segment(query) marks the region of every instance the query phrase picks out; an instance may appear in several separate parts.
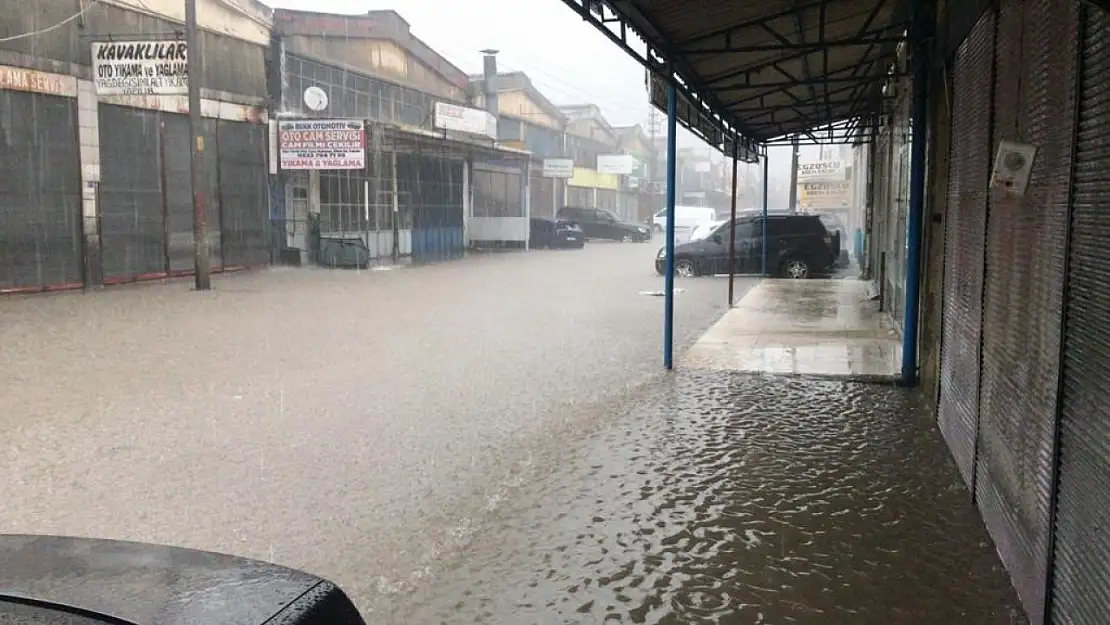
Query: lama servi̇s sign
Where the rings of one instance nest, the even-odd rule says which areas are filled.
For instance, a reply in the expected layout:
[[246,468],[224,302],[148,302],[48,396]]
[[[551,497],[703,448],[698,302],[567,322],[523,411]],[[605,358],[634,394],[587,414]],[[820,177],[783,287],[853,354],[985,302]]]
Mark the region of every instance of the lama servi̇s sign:
[[187,43],[179,40],[153,40],[149,41],[113,41],[92,43],[93,80],[96,93],[102,95],[180,95],[188,93],[187,52]]
[[327,119],[323,120],[288,120],[279,122],[278,129],[279,159],[281,169],[288,170],[343,169],[365,169],[366,136],[363,120],[347,119]]

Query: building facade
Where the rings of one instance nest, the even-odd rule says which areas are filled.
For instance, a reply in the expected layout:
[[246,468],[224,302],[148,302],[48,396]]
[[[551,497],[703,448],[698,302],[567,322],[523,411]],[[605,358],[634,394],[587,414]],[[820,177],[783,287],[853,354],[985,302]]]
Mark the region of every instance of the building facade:
[[[529,77],[522,72],[497,73],[496,81],[499,140],[504,144],[531,152],[531,161],[529,169],[529,207],[531,216],[552,218],[565,202],[566,179],[543,176],[543,160],[551,158],[566,158],[566,117],[533,84]],[[487,105],[485,95],[485,78],[475,78],[474,83],[476,94],[475,105],[483,108]]]
[[[0,26],[0,155],[3,201],[0,205],[0,292],[33,291],[96,285],[188,273],[194,268],[188,108],[181,75],[185,57],[163,57],[163,65],[143,60],[142,50],[185,50],[182,38],[183,4],[164,0],[105,0],[93,5],[77,0],[4,0],[0,6],[5,17]],[[270,11],[252,0],[201,1],[199,46],[203,70],[201,86],[210,260],[216,270],[264,264],[268,261],[266,206],[266,71]],[[46,23],[64,25],[29,37]],[[155,78],[127,75],[128,71],[148,72]]]
[[[520,178],[520,153],[500,147],[481,111],[468,108],[469,77],[411,34],[408,24],[394,11],[376,11],[363,15],[341,15],[277,9],[271,45],[276,59],[271,84],[277,126],[312,128],[326,120],[345,120],[361,131],[362,154],[334,169],[325,163],[279,167],[274,185],[271,217],[284,233],[278,244],[294,256],[317,258],[327,264],[336,264],[328,255],[350,240],[363,243],[370,258],[394,261],[406,256],[421,261],[460,257],[468,243],[468,230],[480,237],[489,219],[524,215]],[[281,148],[281,134],[278,143],[283,156],[297,150]]]

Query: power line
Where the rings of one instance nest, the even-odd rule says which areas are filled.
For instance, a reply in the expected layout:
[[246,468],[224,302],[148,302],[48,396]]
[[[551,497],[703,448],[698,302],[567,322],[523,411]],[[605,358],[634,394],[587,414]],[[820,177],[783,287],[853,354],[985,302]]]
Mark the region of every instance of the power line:
[[92,8],[100,3],[102,0],[88,0],[88,3],[76,13],[53,25],[45,28],[30,32],[12,36],[0,38],[0,43],[4,43],[39,36],[51,32],[69,24],[70,23],[79,19]]

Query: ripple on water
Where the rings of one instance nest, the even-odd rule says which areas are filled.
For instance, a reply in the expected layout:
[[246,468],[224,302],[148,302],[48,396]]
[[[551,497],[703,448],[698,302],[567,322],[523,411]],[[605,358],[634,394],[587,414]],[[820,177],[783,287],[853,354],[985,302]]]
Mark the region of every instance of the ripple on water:
[[398,622],[731,624],[790,623],[909,623],[1009,624],[1017,622],[1014,595],[933,427],[907,391],[880,386],[683,371],[648,392],[640,405],[567,453],[553,473],[518,488],[501,516],[481,530],[458,561],[398,610]]

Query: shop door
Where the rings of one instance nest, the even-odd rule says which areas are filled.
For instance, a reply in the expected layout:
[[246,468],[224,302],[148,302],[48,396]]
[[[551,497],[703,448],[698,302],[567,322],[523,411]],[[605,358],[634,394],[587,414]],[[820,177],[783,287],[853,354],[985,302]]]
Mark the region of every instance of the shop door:
[[953,97],[945,237],[944,301],[938,424],[966,484],[972,489],[979,411],[980,353],[986,196],[991,158],[989,133],[990,91],[981,86],[991,83],[995,16],[989,12],[982,16],[955,55],[952,79]]
[[1110,29],[1110,14],[1088,5],[1083,20],[1079,96],[1079,111],[1070,236],[1070,257],[1066,285],[1066,327],[1059,439],[1058,489],[1056,510],[1051,622],[1060,625],[1098,625],[1106,622],[1110,611],[1110,323],[1110,280],[1106,279],[1110,263],[1110,176],[1110,84],[1110,42],[1105,35]]
[[[190,273],[195,267],[193,244],[193,204],[191,175],[190,132],[187,115],[163,113],[161,117],[162,125],[162,171],[165,194],[165,222],[169,270],[171,274]],[[204,161],[207,185],[204,191],[205,212],[209,243],[209,255],[211,267],[215,269],[221,266],[220,247],[220,212],[218,188],[218,165],[216,154],[215,120],[204,119],[204,139],[206,150]]]
[[1054,439],[1060,365],[1062,309],[1069,191],[1074,131],[1075,55],[1078,1],[1074,0],[1004,0],[1000,3],[995,50],[993,146],[1003,139],[1034,144],[1038,149],[1027,191],[1020,197],[993,191],[989,199],[983,317],[979,444],[976,466],[976,500],[1002,560],[1033,625],[1043,622],[1049,552],[1055,446]]
[[156,111],[102,104],[98,107],[101,163],[100,205],[101,217],[101,240],[105,282],[110,283],[167,275],[167,234],[165,224],[160,113]]
[[0,292],[29,291],[80,286],[82,282],[82,257],[80,169],[77,136],[76,99],[0,90]]
[[265,266],[269,261],[270,231],[268,203],[269,197],[266,140],[266,126],[227,120],[219,120],[217,126],[217,147],[208,153],[218,156],[219,171],[218,182],[222,260],[225,267]]

